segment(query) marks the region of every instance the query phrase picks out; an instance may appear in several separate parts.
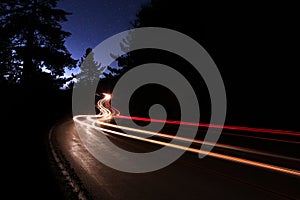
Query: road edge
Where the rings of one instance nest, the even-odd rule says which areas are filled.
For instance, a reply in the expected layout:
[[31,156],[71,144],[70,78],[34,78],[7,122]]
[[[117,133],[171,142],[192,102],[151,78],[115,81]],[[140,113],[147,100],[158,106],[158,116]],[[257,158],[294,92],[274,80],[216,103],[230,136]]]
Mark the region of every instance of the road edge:
[[55,138],[53,137],[53,133],[55,129],[61,122],[58,122],[52,126],[49,132],[48,139],[49,144],[51,153],[50,153],[57,168],[58,169],[54,170],[58,172],[60,176],[57,181],[62,185],[66,186],[67,184],[67,188],[62,189],[64,194],[63,195],[67,197],[75,198],[81,200],[88,200],[92,199],[89,194],[87,190],[84,187],[80,179],[76,174],[74,169],[71,166],[69,162],[65,157],[61,151],[60,152],[59,148],[55,147]]

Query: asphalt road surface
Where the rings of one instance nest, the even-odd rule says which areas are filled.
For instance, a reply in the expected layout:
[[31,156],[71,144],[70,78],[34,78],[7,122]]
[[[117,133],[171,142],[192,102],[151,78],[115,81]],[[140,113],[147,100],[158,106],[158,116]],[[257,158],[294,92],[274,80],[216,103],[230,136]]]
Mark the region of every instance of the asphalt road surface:
[[[59,149],[75,171],[89,194],[93,199],[190,199],[300,199],[300,177],[296,175],[281,172],[216,158],[208,156],[200,160],[196,153],[188,152],[169,166],[153,172],[143,173],[131,173],[121,172],[111,168],[103,164],[93,157],[85,147],[77,133],[73,119],[56,125],[51,132],[51,143],[54,149]],[[114,143],[122,148],[137,152],[145,152],[153,150],[155,145],[150,143],[117,136],[109,133],[107,137]],[[112,152],[109,156],[113,159],[122,159]],[[103,152],[107,153],[105,145],[97,147],[103,148]],[[294,165],[300,164],[296,160],[293,164]],[[91,133],[99,135],[99,131]]]

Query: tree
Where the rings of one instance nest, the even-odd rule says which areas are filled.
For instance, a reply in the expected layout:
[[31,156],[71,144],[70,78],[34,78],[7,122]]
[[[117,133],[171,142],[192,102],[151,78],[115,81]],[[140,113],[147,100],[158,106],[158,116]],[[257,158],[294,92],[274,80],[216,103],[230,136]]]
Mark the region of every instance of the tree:
[[101,63],[99,63],[96,61],[95,60],[94,54],[91,48],[87,48],[84,56],[82,57],[80,63],[79,61],[79,66],[81,70],[82,71],[78,74],[77,78],[80,83],[80,85],[85,86],[90,86],[94,85],[99,82],[101,72],[103,71],[105,67],[101,67]]
[[5,28],[5,21],[4,14],[6,10],[6,5],[3,3],[1,3],[0,6],[0,83],[4,82],[8,76],[9,68],[10,65],[11,67],[11,57],[12,55],[10,47],[10,42],[8,34],[8,32]]
[[[226,27],[231,21],[230,16],[224,8],[233,9],[230,4],[226,2],[224,5],[215,1],[201,1],[200,3],[196,1],[187,2],[179,0],[180,1],[166,0],[152,0],[147,4],[143,5],[139,12],[136,14],[136,18],[132,23],[133,28],[150,27],[160,27],[175,30],[185,34],[189,36],[201,44],[210,54],[214,54],[214,59],[217,59],[216,53],[217,45],[221,43],[220,38],[221,38],[220,33],[230,26]],[[125,56],[118,58],[118,64],[124,68],[123,71],[140,64],[144,58],[139,58],[143,56],[138,56],[138,53],[133,52]],[[125,46],[126,45],[130,47],[131,40],[127,41],[123,41]],[[162,56],[163,60],[167,60],[167,57]],[[127,61],[129,57],[131,57],[131,61]],[[228,36],[224,34],[221,36],[225,37]],[[216,13],[220,14],[221,18]],[[154,58],[157,58],[155,54]]]
[[[135,20],[132,24],[134,28],[149,27],[159,27],[171,29],[181,32],[193,38],[201,44],[210,52],[215,47],[212,41],[216,33],[209,26],[211,22],[214,25],[213,21],[217,18],[210,13],[213,13],[213,7],[201,2],[199,7],[199,2],[190,2],[166,0],[153,0],[148,4],[143,6],[136,16]],[[140,50],[131,51],[120,57],[117,55],[114,56],[117,60],[121,70],[118,70],[116,78],[118,78],[134,67],[149,63],[160,63],[174,69],[188,80],[196,95],[201,101],[199,103],[202,110],[205,114],[201,116],[203,121],[209,121],[210,115],[210,100],[206,85],[201,76],[193,66],[183,58],[171,52],[152,48],[138,49]],[[138,106],[139,102],[143,102],[143,108],[139,107],[132,108],[137,116],[148,116],[148,110],[142,110],[148,105],[152,105],[153,102],[164,105],[170,111],[170,115],[167,117],[178,120],[180,116],[178,109],[177,100],[174,100],[171,95],[167,96],[168,92],[161,87],[156,88],[154,84],[148,88],[144,87],[139,98],[131,101],[133,105]],[[128,37],[124,39],[120,47],[122,49],[128,48],[130,51],[130,46],[139,40],[134,39],[134,33]],[[164,97],[164,98],[158,100],[157,96]],[[147,95],[149,95],[147,98],[143,98]],[[179,41],[178,45],[181,45]]]
[[59,79],[63,76],[65,67],[72,68],[76,66],[76,60],[72,59],[71,55],[65,46],[65,38],[72,34],[62,30],[60,23],[66,21],[69,14],[63,10],[56,8],[57,4],[57,0],[46,0],[42,1],[34,0],[28,0],[24,1],[18,0],[11,1],[5,0],[1,2],[1,11],[0,15],[1,25],[1,47],[0,52],[2,56],[9,59],[0,60],[2,77],[4,75],[6,79],[21,82],[27,86],[33,86],[41,72],[44,70],[49,70],[54,81]]

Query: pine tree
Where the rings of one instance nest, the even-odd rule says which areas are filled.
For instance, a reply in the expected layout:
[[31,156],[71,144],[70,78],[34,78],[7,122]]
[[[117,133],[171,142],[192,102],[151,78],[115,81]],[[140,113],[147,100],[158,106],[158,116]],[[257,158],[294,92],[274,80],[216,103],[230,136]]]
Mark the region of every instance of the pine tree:
[[11,1],[5,0],[1,2],[1,11],[0,16],[2,33],[1,30],[1,47],[0,52],[3,57],[10,58],[5,60],[1,60],[1,69],[6,78],[14,81],[23,82],[23,84],[31,86],[37,81],[42,72],[42,69],[46,69],[50,71],[54,82],[62,82],[67,81],[59,78],[63,76],[65,67],[71,68],[75,67],[77,61],[73,59],[65,46],[65,38],[72,35],[68,32],[63,31],[60,23],[66,21],[69,14],[63,10],[56,8],[57,4],[57,0],[46,0],[42,1],[34,0],[17,0]]
[[12,52],[10,44],[9,32],[6,28],[5,30],[5,24],[6,20],[4,16],[6,15],[4,15],[6,12],[6,6],[8,6],[4,3],[1,3],[0,6],[0,83],[3,82],[8,79],[9,75],[9,72],[12,65]]
[[80,85],[85,86],[91,86],[97,84],[100,78],[100,75],[101,73],[104,69],[104,67],[101,67],[101,63],[97,63],[99,62],[95,61],[94,54],[91,48],[87,48],[86,51],[85,55],[82,57],[80,63],[79,61],[79,66],[81,70],[82,71],[78,74],[77,78],[80,83]]

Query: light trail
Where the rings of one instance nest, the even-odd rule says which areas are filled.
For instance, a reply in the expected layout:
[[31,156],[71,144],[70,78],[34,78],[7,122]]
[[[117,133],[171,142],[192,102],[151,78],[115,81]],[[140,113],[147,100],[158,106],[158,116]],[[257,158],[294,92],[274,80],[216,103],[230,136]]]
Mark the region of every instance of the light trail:
[[[273,165],[259,162],[237,157],[227,155],[218,153],[210,152],[205,151],[197,149],[179,145],[155,140],[146,138],[139,137],[134,135],[127,134],[120,132],[104,128],[99,127],[92,124],[89,124],[83,121],[78,120],[78,117],[75,117],[75,121],[85,127],[87,127],[100,131],[99,133],[103,132],[102,131],[110,133],[116,135],[124,137],[138,140],[150,143],[157,144],[162,146],[166,146],[182,150],[200,154],[204,154],[213,157],[229,161],[231,161],[248,165],[258,167],[275,171],[288,174],[293,175],[300,177],[300,171]],[[78,116],[81,117],[87,117],[85,116]]]
[[[165,120],[149,118],[134,117],[128,116],[119,115],[114,117],[115,118],[125,119],[129,120],[140,121],[153,122],[169,124],[184,125],[189,126],[206,127],[221,128],[222,126],[210,124],[200,123],[185,122],[181,121]],[[300,132],[292,131],[277,130],[273,129],[252,128],[248,127],[232,126],[224,126],[223,129],[226,130],[234,130],[252,132],[260,132],[271,134],[275,134],[279,136],[281,135],[285,135],[297,137],[300,137]],[[267,140],[271,141],[287,143],[296,144],[300,144],[300,142],[299,141],[291,140],[277,139],[265,137],[247,135],[243,134],[237,134],[225,132],[222,132],[223,135],[228,135],[238,137],[243,137],[256,139],[263,140]],[[264,131],[259,131],[259,130],[263,130]]]
[[[153,135],[165,138],[174,139],[182,141],[191,141],[200,144],[213,145],[212,143],[201,140],[197,140],[165,134],[138,129],[112,124],[105,122],[115,117],[129,119],[129,117],[125,116],[119,116],[120,112],[116,109],[110,106],[109,103],[111,96],[108,94],[104,94],[104,98],[97,102],[97,107],[101,113],[97,115],[78,115],[73,118],[74,121],[82,126],[96,130],[100,133],[104,135],[104,132],[124,137],[146,142],[174,148],[195,153],[207,155],[216,158],[234,162],[257,167],[271,170],[300,177],[300,171],[296,170],[251,160],[228,155],[213,152],[209,152],[202,150],[180,145],[176,144],[169,143],[157,140],[145,138],[134,135],[128,134],[118,131],[112,130],[107,128],[103,128],[103,126],[114,128],[122,129],[144,134]],[[261,155],[299,161],[299,159],[267,153],[245,148],[223,144],[216,144],[217,147],[229,149],[251,153]],[[130,117],[130,119],[136,120],[141,119],[150,121],[155,122],[161,122],[173,124],[195,125],[200,126],[197,123],[162,120],[144,118]],[[292,133],[289,131],[276,130],[268,129],[261,129],[245,127],[239,127],[240,130],[245,129],[253,131],[263,130],[268,132],[271,130],[276,134],[287,134],[285,135],[294,134],[298,134],[297,132]],[[224,125],[225,129],[237,130],[237,126],[225,126]],[[220,128],[222,127],[215,125],[211,125]],[[204,124],[206,126],[212,126],[209,124]],[[204,125],[200,123],[202,126]]]
[[247,148],[240,147],[231,145],[222,144],[218,143],[214,144],[214,143],[202,140],[187,138],[174,135],[167,134],[155,132],[127,127],[113,124],[107,123],[100,121],[99,120],[95,121],[92,116],[87,116],[86,119],[92,123],[93,123],[93,125],[97,124],[101,125],[115,128],[123,130],[126,130],[138,133],[165,138],[178,140],[181,141],[192,142],[196,144],[215,146],[221,148],[234,150],[242,152],[254,154],[271,157],[275,158],[279,158],[288,160],[299,161],[300,163],[300,159],[294,158],[291,157],[268,153],[267,152],[259,151]]
[[250,138],[254,139],[265,140],[277,142],[287,143],[294,144],[300,144],[300,142],[296,141],[286,140],[278,139],[270,138],[262,137],[247,135],[236,134],[230,133],[222,133],[222,134],[234,136],[241,137]]
[[208,127],[221,129],[236,130],[240,131],[259,132],[267,133],[278,134],[294,136],[299,136],[300,138],[300,132],[296,131],[279,130],[275,129],[257,128],[248,127],[242,126],[234,126],[226,125],[222,126],[213,124],[202,123],[186,122],[181,121],[165,120],[149,118],[145,118],[132,116],[128,116],[118,115],[120,116],[115,116],[115,118],[126,119],[138,121],[153,122],[164,123],[171,124],[184,125],[191,126],[204,127],[208,128]]

